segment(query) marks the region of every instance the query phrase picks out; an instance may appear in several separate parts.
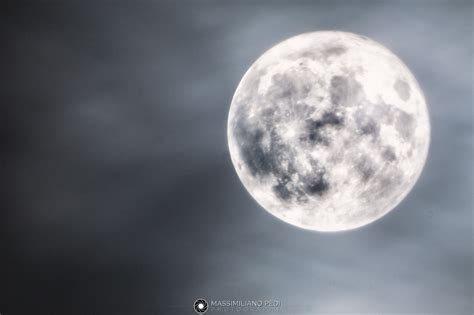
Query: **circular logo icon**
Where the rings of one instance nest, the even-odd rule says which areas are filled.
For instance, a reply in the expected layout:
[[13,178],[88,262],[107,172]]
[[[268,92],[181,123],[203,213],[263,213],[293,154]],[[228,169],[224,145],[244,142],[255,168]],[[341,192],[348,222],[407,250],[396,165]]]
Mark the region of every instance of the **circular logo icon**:
[[203,299],[197,299],[194,303],[194,308],[197,313],[205,313],[207,311],[208,307],[208,303]]

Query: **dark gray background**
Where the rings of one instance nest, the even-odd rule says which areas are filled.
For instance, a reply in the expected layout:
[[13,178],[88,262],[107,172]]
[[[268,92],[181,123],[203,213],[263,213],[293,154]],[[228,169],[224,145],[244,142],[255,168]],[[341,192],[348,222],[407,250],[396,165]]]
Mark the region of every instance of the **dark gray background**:
[[[289,313],[416,313],[473,314],[472,178],[473,140],[472,112],[473,4],[469,1],[305,1],[101,1],[54,1],[1,2],[2,43],[0,137],[1,148],[0,243],[0,314],[193,314],[191,306],[196,297],[211,299],[278,299]],[[412,70],[427,96],[433,130],[429,158],[418,184],[398,208],[375,223],[353,231],[331,234],[305,231],[281,222],[261,209],[240,184],[229,158],[226,140],[226,122],[229,103],[240,78],[255,59],[273,44],[301,32],[330,29],[345,30],[372,37],[395,52]]]

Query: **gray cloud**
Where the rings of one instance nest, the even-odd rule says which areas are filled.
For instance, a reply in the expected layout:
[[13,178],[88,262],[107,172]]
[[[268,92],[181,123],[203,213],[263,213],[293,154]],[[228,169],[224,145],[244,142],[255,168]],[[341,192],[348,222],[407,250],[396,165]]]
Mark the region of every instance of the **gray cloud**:
[[[472,2],[451,1],[265,2],[138,2],[105,2],[99,5],[84,2],[10,5],[2,13],[6,29],[4,81],[3,121],[0,125],[3,150],[0,243],[6,257],[2,263],[0,295],[6,306],[0,313],[21,314],[41,310],[57,313],[139,314],[144,313],[190,314],[189,307],[197,296],[212,299],[279,298],[289,312],[326,313],[431,313],[472,314],[473,287],[472,190]],[[429,104],[432,127],[432,141],[427,165],[416,187],[395,211],[373,224],[354,231],[335,234],[314,233],[294,228],[270,216],[253,201],[237,179],[227,152],[226,119],[231,97],[242,75],[260,54],[282,39],[302,32],[335,28],[366,35],[388,46],[411,68],[424,91]]]

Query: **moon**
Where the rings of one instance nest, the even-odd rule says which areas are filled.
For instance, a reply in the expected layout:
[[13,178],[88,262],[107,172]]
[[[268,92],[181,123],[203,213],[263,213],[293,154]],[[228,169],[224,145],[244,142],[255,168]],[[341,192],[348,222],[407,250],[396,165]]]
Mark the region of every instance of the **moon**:
[[338,31],[325,31],[301,34],[283,41],[268,50],[250,67],[241,80],[232,99],[228,118],[227,135],[231,159],[239,178],[250,195],[266,210],[281,220],[300,228],[319,231],[344,231],[364,226],[382,217],[396,207],[411,190],[419,177],[427,157],[430,138],[430,126],[427,106],[422,92],[413,74],[397,56],[380,44],[364,36]]

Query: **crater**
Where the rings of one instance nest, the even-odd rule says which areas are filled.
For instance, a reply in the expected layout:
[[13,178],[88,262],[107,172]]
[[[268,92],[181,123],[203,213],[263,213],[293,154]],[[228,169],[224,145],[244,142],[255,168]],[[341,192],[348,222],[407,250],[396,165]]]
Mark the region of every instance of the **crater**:
[[379,136],[380,128],[379,124],[377,124],[373,118],[362,111],[358,111],[355,113],[355,117],[354,119],[356,123],[358,133],[362,135],[366,135],[371,136],[375,139]]
[[273,170],[275,156],[270,152],[266,152],[262,143],[264,133],[261,129],[251,130],[244,128],[238,128],[236,131],[236,137],[240,145],[239,146],[242,159],[245,164],[253,176],[260,175],[267,175]]
[[284,200],[289,200],[292,196],[292,191],[291,193],[286,184],[287,183],[278,183],[277,185],[273,186],[273,190],[275,194],[279,199]]
[[395,123],[395,127],[396,129],[399,133],[405,140],[409,139],[412,134],[414,130],[415,124],[415,120],[413,116],[403,111],[400,111],[397,116],[396,122]]
[[320,173],[315,176],[308,178],[304,180],[304,190],[307,194],[312,195],[316,195],[321,196],[326,192],[329,190],[329,183],[324,177],[324,173]]
[[383,159],[389,162],[392,162],[396,160],[397,159],[393,147],[389,146],[382,151],[382,155]]
[[329,90],[330,95],[331,103],[336,106],[353,106],[357,102],[358,95],[361,90],[361,86],[356,80],[351,77],[336,75],[331,78]]
[[356,165],[356,168],[360,175],[363,182],[367,182],[375,173],[372,160],[364,155]]
[[330,87],[330,95],[332,104],[337,105],[343,105],[346,101],[348,96],[349,90],[349,86],[347,78],[346,78],[342,76],[335,76],[331,78]]
[[408,83],[404,80],[398,79],[397,80],[394,84],[394,88],[398,95],[401,100],[406,101],[410,98],[410,87]]
[[283,74],[278,73],[272,76],[272,85],[269,91],[268,96],[275,100],[280,99],[291,99],[297,92],[296,88],[294,84],[287,74]]
[[331,56],[337,56],[341,55],[347,51],[347,49],[345,46],[341,45],[336,45],[338,46],[333,46],[328,48],[323,51],[323,55],[327,58]]
[[320,119],[314,120],[310,119],[307,123],[307,135],[301,139],[308,140],[312,143],[317,144],[329,145],[330,143],[329,139],[324,136],[323,128],[330,127],[339,128],[344,125],[344,121],[343,117],[334,112],[326,112]]

